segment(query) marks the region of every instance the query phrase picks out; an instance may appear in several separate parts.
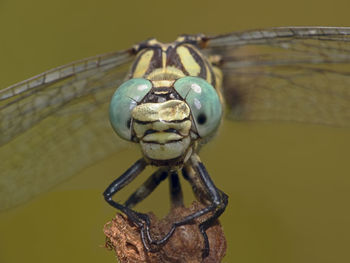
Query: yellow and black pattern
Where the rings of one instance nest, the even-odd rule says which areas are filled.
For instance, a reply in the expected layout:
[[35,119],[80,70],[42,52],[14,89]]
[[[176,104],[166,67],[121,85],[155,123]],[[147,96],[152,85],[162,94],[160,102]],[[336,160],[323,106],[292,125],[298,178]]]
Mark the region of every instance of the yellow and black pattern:
[[211,64],[205,56],[203,56],[196,44],[196,42],[185,37],[179,37],[176,41],[170,44],[163,44],[154,39],[152,39],[141,44],[136,47],[137,53],[136,59],[131,68],[129,78],[145,78],[153,81],[156,80],[174,80],[186,76],[196,76],[204,79],[214,87],[217,88],[217,77]]

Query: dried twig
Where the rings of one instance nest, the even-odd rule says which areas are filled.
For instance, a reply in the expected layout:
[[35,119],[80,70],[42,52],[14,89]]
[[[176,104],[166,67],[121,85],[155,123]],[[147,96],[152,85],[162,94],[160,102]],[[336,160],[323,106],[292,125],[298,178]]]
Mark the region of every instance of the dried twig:
[[[157,262],[172,263],[183,263],[187,262],[194,263],[217,263],[221,261],[225,254],[226,248],[226,242],[221,225],[218,221],[211,227],[207,231],[210,244],[210,252],[208,258],[202,259],[202,250],[204,246],[203,238],[198,228],[198,224],[203,221],[196,220],[191,224],[178,227],[173,235],[166,244],[159,249],[159,251],[152,253],[146,251],[140,238],[140,233],[138,228],[122,214],[117,214],[113,220],[105,225],[104,232],[107,238],[106,247],[112,249],[116,252],[118,258],[121,263],[133,263],[140,262],[153,263]],[[189,208],[181,207],[174,207],[164,219],[159,220],[151,213],[149,213],[152,224],[152,234],[158,238],[164,235],[169,229],[174,220],[179,219],[204,207],[199,202],[194,202]]]

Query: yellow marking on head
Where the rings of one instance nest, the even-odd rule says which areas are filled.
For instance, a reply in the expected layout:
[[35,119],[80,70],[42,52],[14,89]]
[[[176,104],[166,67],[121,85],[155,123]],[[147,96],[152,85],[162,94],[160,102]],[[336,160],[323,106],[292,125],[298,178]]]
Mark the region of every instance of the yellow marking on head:
[[163,121],[167,122],[176,121],[182,120],[190,116],[190,109],[186,103],[180,100],[171,100],[161,103],[147,103],[141,104],[132,109],[132,117],[137,120],[145,122]]
[[157,80],[175,80],[179,78],[184,77],[185,75],[181,70],[175,67],[169,66],[165,67],[167,68],[158,68],[152,71],[147,77],[147,79],[154,81]]
[[169,94],[169,91],[165,91],[161,90],[162,91],[154,91],[154,94],[159,95]]
[[141,57],[139,60],[134,72],[133,77],[135,78],[139,78],[144,76],[149,66],[149,64],[151,60],[154,53],[154,51],[153,50],[149,50],[142,54],[141,53]]
[[201,70],[200,66],[195,60],[187,48],[183,46],[179,46],[176,50],[177,54],[178,54],[183,65],[186,70],[189,74],[191,76],[198,76]]
[[170,142],[163,144],[148,143],[143,141],[140,141],[141,149],[144,155],[148,158],[155,160],[169,160],[180,157],[186,154],[187,150],[190,146],[191,141],[189,137],[186,137],[181,140],[173,142]]
[[175,80],[157,80],[152,82],[154,88],[155,87],[171,87],[173,85],[174,81]]

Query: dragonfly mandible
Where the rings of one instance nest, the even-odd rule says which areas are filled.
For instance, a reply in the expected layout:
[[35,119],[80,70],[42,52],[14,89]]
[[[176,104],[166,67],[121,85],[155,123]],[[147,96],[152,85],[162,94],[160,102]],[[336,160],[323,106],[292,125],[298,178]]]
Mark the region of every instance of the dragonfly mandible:
[[[223,108],[227,119],[245,121],[293,121],[344,127],[350,126],[350,28],[322,27],[288,27],[231,33],[226,35],[212,36],[197,35],[180,37],[173,43],[163,44],[153,39],[142,43],[124,51],[96,56],[56,68],[4,89],[0,90],[0,150],[1,168],[0,185],[0,210],[10,208],[49,188],[77,172],[81,168],[118,150],[124,145],[115,135],[110,125],[108,115],[109,110],[113,129],[123,138],[140,144],[143,157],[106,189],[104,196],[110,204],[126,213],[144,231],[148,232],[149,222],[146,216],[131,209],[137,202],[145,198],[156,185],[152,183],[169,177],[173,184],[177,184],[179,171],[197,190],[196,195],[208,207],[173,224],[172,230],[162,240],[152,240],[149,233],[143,232],[145,246],[163,243],[170,237],[176,227],[210,211],[215,219],[223,212],[227,203],[227,196],[215,186],[198,156],[200,147],[214,135],[220,123]],[[138,189],[123,205],[113,201],[112,196],[141,172],[146,165],[155,165],[160,167],[144,184],[148,191]],[[209,223],[205,221],[200,227],[204,236]],[[177,201],[176,192],[171,200]]]

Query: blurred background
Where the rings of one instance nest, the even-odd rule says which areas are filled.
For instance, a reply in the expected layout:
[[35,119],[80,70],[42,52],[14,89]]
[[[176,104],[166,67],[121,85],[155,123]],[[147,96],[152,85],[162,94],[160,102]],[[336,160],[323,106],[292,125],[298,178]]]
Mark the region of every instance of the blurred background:
[[[224,262],[255,263],[286,263],[293,262],[304,263],[349,262],[350,226],[349,202],[350,198],[350,137],[349,130],[315,125],[251,123],[235,123],[226,121],[215,139],[202,150],[201,157],[217,186],[229,195],[229,205],[221,220],[227,237],[228,247]],[[184,33],[196,33],[217,34],[240,30],[280,26],[322,25],[327,26],[349,26],[349,1],[307,1],[303,0],[285,1],[271,0],[203,1],[118,1],[106,0],[94,1],[0,0],[0,88],[5,87],[51,68],[85,57],[126,48],[149,37],[155,37],[162,41],[173,41],[177,35]],[[0,214],[0,263],[37,262],[116,262],[115,255],[103,247],[105,239],[101,228],[114,216],[115,210],[105,203],[101,194],[109,183],[129,167],[141,155],[137,147],[131,147],[87,168],[69,180],[23,205]],[[168,186],[166,181],[152,196],[138,207],[143,211],[153,211],[164,216],[168,207]],[[190,198],[190,187],[185,187],[185,195]],[[132,193],[132,188],[123,193]]]

